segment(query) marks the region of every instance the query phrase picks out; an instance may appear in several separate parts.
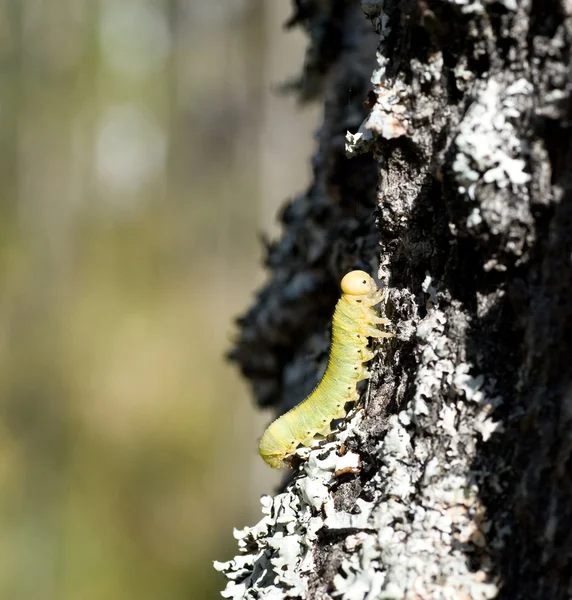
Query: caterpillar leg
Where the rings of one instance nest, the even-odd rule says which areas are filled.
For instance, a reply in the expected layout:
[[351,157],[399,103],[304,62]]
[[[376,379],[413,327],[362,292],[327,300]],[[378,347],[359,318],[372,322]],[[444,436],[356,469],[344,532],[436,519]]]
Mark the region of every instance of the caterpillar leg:
[[362,381],[370,378],[371,374],[371,373],[366,367],[362,366],[360,370],[358,372],[358,376],[357,381]]
[[368,324],[362,324],[360,327],[360,334],[370,337],[375,338],[385,338],[394,337],[394,333],[382,331],[372,325]]
[[369,318],[371,324],[385,325],[388,325],[392,323],[390,319],[380,317],[376,315]]
[[367,348],[363,348],[361,351],[361,358],[362,362],[367,362],[373,359],[375,355],[375,353]]
[[379,289],[374,292],[366,298],[364,298],[363,303],[364,306],[371,307],[381,302],[385,295],[385,289]]

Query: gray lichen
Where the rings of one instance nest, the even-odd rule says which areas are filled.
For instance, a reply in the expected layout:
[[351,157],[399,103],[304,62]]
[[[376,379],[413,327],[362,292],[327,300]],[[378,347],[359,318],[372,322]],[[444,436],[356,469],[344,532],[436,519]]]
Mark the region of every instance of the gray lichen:
[[532,85],[522,78],[505,88],[502,83],[491,78],[483,83],[460,126],[455,142],[458,152],[452,164],[459,186],[459,191],[474,199],[476,182],[494,183],[500,188],[511,186],[516,193],[526,193],[524,185],[530,181],[530,174],[525,172],[526,162],[522,158],[523,151],[522,144],[511,121],[520,118],[518,97],[530,95],[532,91]]
[[[342,574],[335,577],[335,595],[347,600],[363,600],[371,598],[493,598],[498,591],[498,585],[491,579],[482,530],[486,525],[484,510],[478,499],[478,479],[471,466],[476,454],[476,430],[488,436],[497,427],[489,413],[499,402],[498,398],[490,399],[484,388],[484,377],[470,375],[470,366],[464,363],[455,366],[454,357],[447,350],[447,314],[433,307],[417,327],[420,357],[420,364],[415,383],[415,394],[404,410],[389,419],[390,425],[385,437],[379,444],[378,455],[382,465],[370,484],[374,495],[367,527],[376,531],[368,534],[358,551],[353,553],[341,565]],[[469,567],[469,557],[479,558],[479,568]],[[446,444],[434,444],[436,438],[448,440]]]
[[353,510],[338,510],[335,505],[336,473],[350,465],[359,467],[355,452],[338,456],[341,444],[358,440],[362,414],[359,410],[334,441],[315,449],[298,451],[304,460],[294,480],[281,495],[262,498],[264,517],[256,526],[236,532],[241,554],[231,561],[214,565],[231,580],[222,596],[236,600],[262,598],[305,598],[315,563],[312,549],[317,537],[343,531],[345,547],[353,549],[346,553],[333,580],[332,597],[344,600],[363,600],[383,598],[461,598],[486,599],[496,596],[498,586],[491,574],[483,530],[487,527],[485,510],[479,500],[479,477],[473,470],[478,438],[487,439],[498,426],[490,415],[501,401],[492,395],[483,375],[472,375],[470,364],[455,362],[447,337],[448,314],[434,305],[417,325],[419,364],[413,397],[400,413],[389,416],[387,432],[375,448],[379,469],[363,490],[368,499],[357,498]]
[[[388,140],[404,136],[408,133],[409,121],[407,114],[406,104],[408,99],[408,87],[402,76],[392,80],[386,73],[390,61],[383,53],[377,52],[378,68],[374,70],[371,80],[375,102],[368,115],[362,123],[356,133],[346,132],[346,155],[351,158],[358,154],[372,151],[377,136]],[[382,42],[391,32],[387,15],[381,13],[379,26],[380,30],[380,38]]]
[[298,470],[297,476],[284,492],[273,497],[263,496],[261,501],[264,518],[254,526],[234,531],[241,554],[226,563],[214,562],[215,568],[225,574],[230,580],[222,596],[236,600],[287,598],[303,598],[308,590],[308,576],[315,569],[312,549],[319,530],[324,529],[361,528],[366,526],[369,505],[362,503],[363,512],[358,516],[336,511],[329,489],[336,483],[335,473],[354,463],[352,457],[338,455],[341,444],[350,436],[362,418],[359,411],[338,435],[336,440],[314,449],[299,449],[298,454],[304,461]]

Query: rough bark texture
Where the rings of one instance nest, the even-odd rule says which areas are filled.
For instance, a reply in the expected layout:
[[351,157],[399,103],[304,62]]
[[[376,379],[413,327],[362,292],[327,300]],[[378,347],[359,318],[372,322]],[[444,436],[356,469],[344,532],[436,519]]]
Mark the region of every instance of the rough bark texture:
[[[281,495],[263,498],[263,520],[238,534],[241,555],[217,567],[231,579],[224,595],[234,598],[340,598],[355,600],[381,598],[572,598],[572,281],[571,76],[572,6],[564,0],[487,2],[418,0],[297,0],[292,25],[303,24],[311,40],[299,89],[303,98],[323,96],[325,112],[314,162],[314,184],[284,209],[284,237],[267,253],[271,279],[241,323],[241,336],[233,356],[252,383],[258,402],[284,411],[305,397],[325,368],[329,338],[328,327],[341,276],[351,268],[363,268],[379,276],[390,288],[386,312],[395,324],[397,337],[381,347],[365,410],[357,413],[334,441],[303,455],[306,460]],[[339,458],[341,440],[347,455]]]

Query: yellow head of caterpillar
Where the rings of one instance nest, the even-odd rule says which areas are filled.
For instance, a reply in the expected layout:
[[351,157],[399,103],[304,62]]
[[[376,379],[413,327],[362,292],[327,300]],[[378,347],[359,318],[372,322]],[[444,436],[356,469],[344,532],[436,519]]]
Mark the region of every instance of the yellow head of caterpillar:
[[360,270],[355,270],[346,274],[341,281],[341,289],[343,294],[351,296],[363,296],[371,294],[377,290],[377,285],[371,276],[364,271]]

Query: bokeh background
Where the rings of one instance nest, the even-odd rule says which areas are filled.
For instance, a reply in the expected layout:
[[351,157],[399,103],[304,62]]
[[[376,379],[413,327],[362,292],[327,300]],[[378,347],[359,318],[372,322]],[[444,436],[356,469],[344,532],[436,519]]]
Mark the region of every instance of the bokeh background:
[[211,567],[212,559],[226,560],[236,552],[231,528],[259,520],[259,494],[271,491],[276,480],[256,454],[257,440],[270,416],[256,413],[244,382],[223,357],[232,343],[234,317],[245,309],[262,280],[260,233],[277,237],[275,217],[280,204],[307,185],[317,109],[300,109],[294,98],[276,95],[276,87],[301,71],[305,41],[302,34],[281,29],[291,9],[289,0],[0,0],[0,598],[10,600],[165,600],[217,598],[224,581]]

